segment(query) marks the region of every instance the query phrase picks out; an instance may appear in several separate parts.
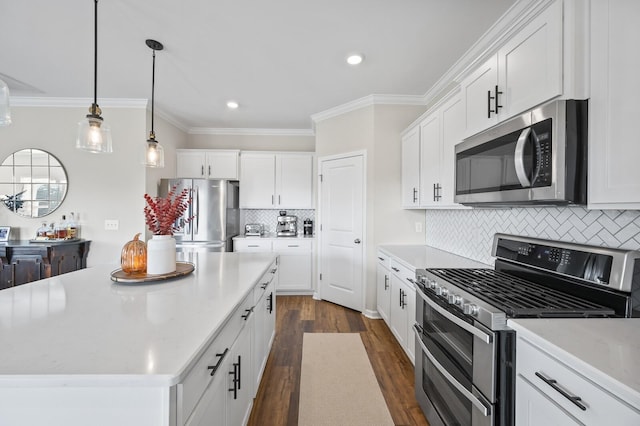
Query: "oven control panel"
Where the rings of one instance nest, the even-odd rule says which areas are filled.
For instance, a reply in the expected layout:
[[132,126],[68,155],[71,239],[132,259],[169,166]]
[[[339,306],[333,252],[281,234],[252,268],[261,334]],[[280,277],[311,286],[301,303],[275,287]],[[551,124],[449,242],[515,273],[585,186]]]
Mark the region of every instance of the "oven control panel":
[[558,246],[499,238],[496,243],[495,252],[496,257],[516,262],[524,265],[531,266],[541,269],[566,275],[601,285],[607,285],[610,281],[613,259],[612,255],[584,251]]

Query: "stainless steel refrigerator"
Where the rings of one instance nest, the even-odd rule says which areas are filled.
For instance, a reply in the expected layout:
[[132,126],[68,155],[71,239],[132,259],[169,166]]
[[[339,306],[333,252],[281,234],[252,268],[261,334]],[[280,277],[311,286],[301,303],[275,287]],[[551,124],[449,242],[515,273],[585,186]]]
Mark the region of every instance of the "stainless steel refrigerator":
[[[174,234],[177,248],[178,258],[185,261],[188,256],[184,253],[233,251],[232,238],[239,234],[240,213],[239,206],[239,186],[238,181],[198,179],[162,179],[160,183],[159,195],[165,197],[175,185],[177,193],[187,187],[192,200],[187,210],[182,218],[178,219],[177,224],[182,229]],[[186,218],[193,216],[192,222],[185,224]]]

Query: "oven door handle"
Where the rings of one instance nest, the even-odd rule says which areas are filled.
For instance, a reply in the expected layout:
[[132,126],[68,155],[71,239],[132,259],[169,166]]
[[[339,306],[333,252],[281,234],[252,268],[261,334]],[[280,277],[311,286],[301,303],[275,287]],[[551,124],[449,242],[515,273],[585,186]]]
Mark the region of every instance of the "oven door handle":
[[446,380],[462,394],[468,400],[486,417],[491,415],[491,407],[485,403],[467,389],[454,378],[436,359],[429,351],[424,344],[421,337],[421,333],[418,326],[414,323],[414,332],[423,352],[439,372],[444,376]]
[[473,326],[464,321],[446,310],[433,301],[421,291],[419,287],[416,287],[417,294],[432,308],[447,319],[470,333],[483,340],[486,344],[491,344],[493,340],[492,336]]

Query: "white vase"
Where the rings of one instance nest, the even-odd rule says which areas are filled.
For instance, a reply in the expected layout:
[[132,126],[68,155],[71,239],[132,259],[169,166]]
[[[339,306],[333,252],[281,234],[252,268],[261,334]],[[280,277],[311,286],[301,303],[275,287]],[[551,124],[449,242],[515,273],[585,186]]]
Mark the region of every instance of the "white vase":
[[176,242],[172,235],[154,235],[147,243],[147,274],[151,275],[168,274],[176,271]]

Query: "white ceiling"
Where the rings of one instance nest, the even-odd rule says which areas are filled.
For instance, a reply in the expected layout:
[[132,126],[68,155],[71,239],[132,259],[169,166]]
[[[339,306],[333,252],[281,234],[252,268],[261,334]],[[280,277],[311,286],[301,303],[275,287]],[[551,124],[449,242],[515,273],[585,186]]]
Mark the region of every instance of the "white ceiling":
[[[423,95],[506,10],[515,0],[190,0],[100,0],[99,5],[98,100],[109,98],[146,99],[151,97],[152,51],[144,44],[147,38],[158,40],[166,47],[156,55],[156,110],[170,117],[186,129],[209,128],[311,129],[311,115],[368,95]],[[1,0],[0,5],[0,73],[8,82],[13,96],[79,98],[93,98],[93,0],[39,0],[19,1]],[[366,62],[356,67],[346,65],[345,58],[349,52],[364,52]],[[224,105],[228,99],[237,100],[241,107],[233,112]]]

